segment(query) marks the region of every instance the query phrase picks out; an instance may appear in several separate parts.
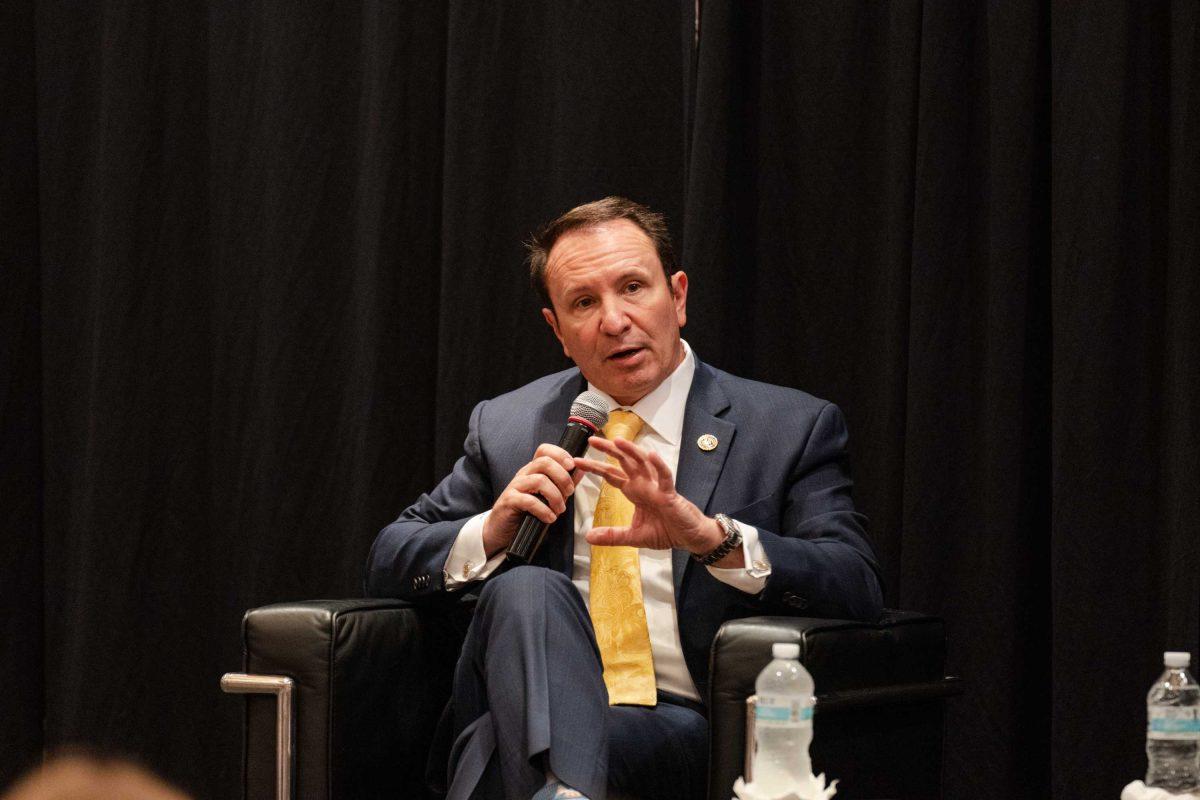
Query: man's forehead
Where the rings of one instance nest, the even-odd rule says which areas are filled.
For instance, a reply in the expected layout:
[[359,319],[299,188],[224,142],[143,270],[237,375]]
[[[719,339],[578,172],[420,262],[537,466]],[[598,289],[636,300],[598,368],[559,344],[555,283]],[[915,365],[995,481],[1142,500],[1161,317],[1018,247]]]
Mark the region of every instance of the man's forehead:
[[626,220],[616,220],[569,231],[561,236],[548,253],[546,273],[548,279],[557,278],[567,284],[578,283],[605,273],[649,271],[662,268],[652,241],[637,225]]

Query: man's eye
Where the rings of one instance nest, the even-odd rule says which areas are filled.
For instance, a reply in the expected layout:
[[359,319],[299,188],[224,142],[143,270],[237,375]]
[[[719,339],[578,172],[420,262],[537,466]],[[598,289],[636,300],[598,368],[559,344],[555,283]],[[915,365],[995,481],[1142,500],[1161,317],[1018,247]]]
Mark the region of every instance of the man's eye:
[[591,298],[579,298],[575,303],[575,308],[583,309],[589,307],[592,303]]
[[634,281],[628,284],[626,288],[627,292],[635,292],[639,291],[642,287],[642,283]]

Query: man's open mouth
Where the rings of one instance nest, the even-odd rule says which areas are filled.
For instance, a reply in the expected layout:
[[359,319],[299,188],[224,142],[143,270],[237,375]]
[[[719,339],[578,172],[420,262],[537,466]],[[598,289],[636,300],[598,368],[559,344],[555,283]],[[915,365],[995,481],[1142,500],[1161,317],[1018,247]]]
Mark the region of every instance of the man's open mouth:
[[610,355],[608,358],[615,361],[620,362],[629,360],[644,349],[641,347],[631,347],[625,349],[619,350]]

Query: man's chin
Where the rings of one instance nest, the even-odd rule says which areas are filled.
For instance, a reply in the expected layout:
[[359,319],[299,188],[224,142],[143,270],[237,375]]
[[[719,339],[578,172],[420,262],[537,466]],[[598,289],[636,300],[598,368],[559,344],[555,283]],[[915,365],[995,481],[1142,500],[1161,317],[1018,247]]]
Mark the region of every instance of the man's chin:
[[639,400],[654,389],[662,379],[658,376],[653,359],[648,357],[651,353],[647,350],[639,357],[639,363],[622,369],[619,364],[607,361],[602,362],[594,375],[588,374],[589,370],[583,370],[585,378],[594,386],[603,391],[619,403],[628,406]]
[[607,380],[604,384],[595,381],[591,382],[605,392],[619,403],[623,405],[632,405],[654,389],[646,378],[636,378],[632,379],[628,376],[619,376],[620,378]]

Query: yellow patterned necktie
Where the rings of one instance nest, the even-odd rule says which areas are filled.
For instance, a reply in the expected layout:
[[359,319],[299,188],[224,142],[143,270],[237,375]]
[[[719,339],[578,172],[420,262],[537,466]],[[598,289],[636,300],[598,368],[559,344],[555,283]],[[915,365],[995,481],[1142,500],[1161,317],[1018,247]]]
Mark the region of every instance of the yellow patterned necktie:
[[[648,627],[643,600],[638,548],[630,546],[592,546],[590,553],[590,611],[603,665],[603,676],[611,704],[655,706],[657,701],[655,675]],[[626,526],[632,522],[635,507],[620,490],[603,481],[594,514],[593,527]],[[635,439],[643,425],[643,420],[631,411],[613,410],[603,431],[607,439]]]

